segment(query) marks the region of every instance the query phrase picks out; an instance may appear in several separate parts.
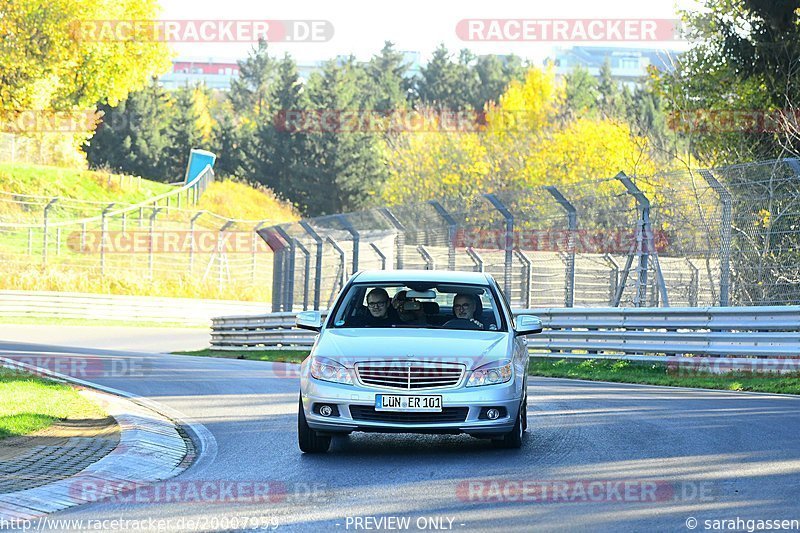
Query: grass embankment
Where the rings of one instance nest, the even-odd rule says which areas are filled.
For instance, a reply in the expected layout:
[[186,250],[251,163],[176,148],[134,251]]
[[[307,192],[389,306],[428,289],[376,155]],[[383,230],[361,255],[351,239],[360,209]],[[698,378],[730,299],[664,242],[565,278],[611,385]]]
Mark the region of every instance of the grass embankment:
[[[85,201],[134,204],[173,190],[172,186],[162,183],[104,172],[35,165],[0,163],[0,192],[40,196],[57,196]],[[42,216],[37,210],[30,210],[19,204],[0,202],[0,217],[29,214],[31,218]],[[86,206],[84,213],[69,212],[72,216],[79,214],[96,214],[97,206]],[[53,219],[58,219],[58,208],[53,206]]]
[[[683,370],[675,369],[664,363],[649,363],[602,359],[576,360],[560,360],[531,357],[528,374],[537,376],[628,383],[738,391],[747,391],[792,394],[800,394],[800,373],[790,374],[756,374],[745,372],[735,372],[720,374],[689,369]],[[182,355],[204,356],[266,361],[276,361],[300,363],[307,357],[309,350],[275,350],[233,351],[205,349],[198,351],[174,352]]]
[[[0,289],[61,291],[109,294],[262,301],[271,300],[271,283],[262,281],[271,278],[271,255],[260,252],[254,267],[249,248],[242,253],[231,253],[225,263],[213,252],[197,252],[190,258],[189,251],[156,253],[152,262],[153,278],[149,276],[151,266],[148,253],[142,250],[132,253],[113,251],[106,254],[106,272],[101,274],[99,249],[81,251],[77,246],[81,235],[81,225],[70,224],[62,227],[60,241],[51,225],[48,240],[47,266],[43,265],[43,233],[39,227],[29,234],[27,229],[0,233],[0,261],[5,262],[0,282]],[[115,208],[123,208],[176,189],[170,185],[100,172],[31,165],[0,165],[0,192],[65,198],[50,208],[48,220],[52,223],[99,215],[102,206],[72,202],[66,198],[85,201],[117,203]],[[221,181],[210,184],[198,205],[182,210],[166,209],[157,215],[156,231],[186,235],[191,217],[203,210],[208,212],[195,220],[195,229],[217,232],[225,220],[211,214],[243,220],[268,220],[279,223],[297,220],[298,216],[291,206],[278,200],[268,189],[230,181]],[[35,205],[15,204],[13,195],[0,194],[0,221],[41,224],[44,204],[40,201]],[[127,214],[125,223],[119,215],[106,220],[109,232],[119,232],[125,224],[126,231],[145,232],[149,226],[148,211],[139,221],[140,213],[138,209]],[[244,222],[228,229],[233,232],[252,232],[256,222]],[[97,234],[100,230],[100,221],[93,221],[87,227],[87,232]]]
[[272,191],[262,186],[252,186],[244,183],[229,181],[216,181],[210,185],[200,199],[197,209],[209,211],[218,215],[234,219],[255,220],[270,219],[277,223],[299,220],[299,216],[292,206],[277,199]]
[[300,363],[308,356],[310,350],[256,350],[252,351],[244,350],[220,350],[205,349],[196,351],[185,351],[173,352],[174,354],[195,356],[212,357],[261,361]]
[[595,359],[579,360],[531,358],[529,369],[530,375],[626,383],[631,383],[738,391],[748,391],[793,394],[800,394],[800,374],[758,374],[747,372],[733,372],[721,374],[672,367],[664,363],[650,363],[619,360]]
[[74,419],[102,418],[106,416],[98,407],[83,397],[74,389],[69,386],[16,371],[0,368],[0,439],[28,434],[45,428],[57,421],[69,418]]

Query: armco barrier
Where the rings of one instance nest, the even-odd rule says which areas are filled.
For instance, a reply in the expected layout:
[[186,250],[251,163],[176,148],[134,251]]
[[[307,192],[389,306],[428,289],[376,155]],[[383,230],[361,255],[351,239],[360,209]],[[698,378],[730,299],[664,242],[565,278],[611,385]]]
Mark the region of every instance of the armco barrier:
[[131,321],[146,321],[192,325],[208,325],[212,318],[219,315],[244,312],[261,313],[269,308],[269,303],[248,302],[221,300],[206,300],[186,298],[168,298],[40,291],[0,291],[0,317],[6,318],[17,317],[108,320]]
[[[541,334],[528,336],[530,352],[550,356],[622,355],[641,358],[654,355],[675,355],[749,357],[800,357],[800,306],[769,306],[761,307],[645,308],[554,308],[517,310],[515,314],[537,315],[542,319],[544,330]],[[312,346],[315,336],[314,332],[294,328],[294,313],[285,312],[254,316],[229,316],[213,318],[211,345],[218,349],[274,349]]]

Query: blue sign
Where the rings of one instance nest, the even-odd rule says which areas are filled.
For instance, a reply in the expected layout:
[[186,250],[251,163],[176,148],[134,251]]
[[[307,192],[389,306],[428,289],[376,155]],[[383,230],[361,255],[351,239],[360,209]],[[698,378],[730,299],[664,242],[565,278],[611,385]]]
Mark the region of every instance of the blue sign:
[[209,164],[212,168],[215,162],[216,156],[214,153],[199,149],[191,149],[184,184],[192,183],[205,169]]

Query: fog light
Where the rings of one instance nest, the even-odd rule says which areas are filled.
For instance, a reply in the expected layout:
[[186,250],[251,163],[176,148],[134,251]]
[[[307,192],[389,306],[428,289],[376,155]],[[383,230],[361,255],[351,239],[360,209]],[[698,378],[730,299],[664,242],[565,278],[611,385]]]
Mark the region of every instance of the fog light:
[[487,410],[486,415],[489,420],[495,420],[499,418],[500,417],[500,413],[498,409],[492,408]]
[[324,417],[328,417],[332,415],[333,411],[330,405],[323,405],[319,407],[319,411],[320,415]]

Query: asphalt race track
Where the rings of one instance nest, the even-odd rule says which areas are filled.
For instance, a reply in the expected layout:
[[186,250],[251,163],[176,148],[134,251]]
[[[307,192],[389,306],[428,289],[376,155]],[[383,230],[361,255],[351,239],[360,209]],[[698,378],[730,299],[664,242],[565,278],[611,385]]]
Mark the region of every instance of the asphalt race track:
[[[356,434],[335,439],[330,453],[318,456],[301,455],[296,445],[297,366],[246,361],[41,346],[3,341],[0,353],[70,351],[117,359],[140,371],[128,376],[96,376],[91,381],[152,399],[205,426],[217,445],[174,481],[172,495],[150,491],[131,501],[114,500],[89,504],[50,515],[49,520],[170,520],[173,530],[228,530],[331,531],[399,530],[608,531],[691,531],[736,529],[706,520],[800,520],[800,398],[548,379],[530,379],[529,431],[521,451],[495,450],[488,442],[462,436]],[[236,483],[235,502],[216,502],[217,489]],[[250,504],[251,488],[269,486],[269,496]],[[200,499],[186,490],[204,484],[213,489]]]

